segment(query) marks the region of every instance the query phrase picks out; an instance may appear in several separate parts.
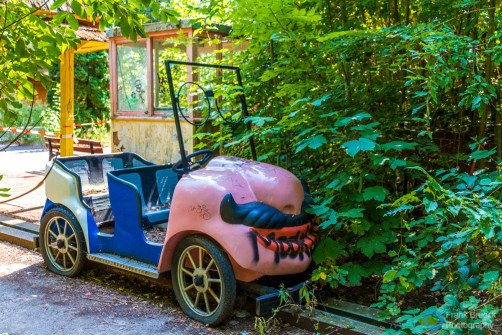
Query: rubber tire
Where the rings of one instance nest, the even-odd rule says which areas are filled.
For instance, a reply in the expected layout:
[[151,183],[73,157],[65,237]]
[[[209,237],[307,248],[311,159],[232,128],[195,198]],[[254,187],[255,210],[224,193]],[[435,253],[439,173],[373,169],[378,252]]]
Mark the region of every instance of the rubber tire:
[[[57,207],[50,210],[44,215],[41,221],[39,236],[40,250],[45,263],[50,271],[60,275],[71,277],[77,276],[83,269],[86,263],[86,246],[84,234],[78,221],[70,211],[64,208]],[[75,233],[78,251],[73,268],[69,271],[62,271],[55,267],[47,253],[45,247],[46,243],[45,238],[45,231],[50,220],[55,216],[59,216],[67,220]]]
[[[236,295],[236,280],[232,266],[225,252],[217,245],[206,237],[198,235],[192,235],[179,242],[175,249],[173,256],[172,278],[174,291],[177,299],[181,307],[186,314],[192,318],[202,323],[213,326],[220,324],[227,320],[233,311],[235,305]],[[210,253],[220,270],[222,283],[222,297],[217,310],[214,314],[208,317],[201,316],[194,312],[186,303],[182,296],[178,279],[178,272],[180,259],[185,249],[192,246],[198,246],[202,247]]]

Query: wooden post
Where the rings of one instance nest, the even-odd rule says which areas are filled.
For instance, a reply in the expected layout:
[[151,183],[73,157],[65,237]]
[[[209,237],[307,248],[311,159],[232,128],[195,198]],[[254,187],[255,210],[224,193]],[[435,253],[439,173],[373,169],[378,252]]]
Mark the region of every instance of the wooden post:
[[[193,36],[193,29],[191,29],[188,34],[190,42],[186,47],[187,59],[188,62],[197,62],[198,54],[198,45],[199,43],[198,38]],[[199,73],[194,73],[194,67],[189,65],[187,68],[187,82],[197,82],[199,78]],[[188,105],[190,106],[197,101],[197,97],[188,94],[187,101]],[[201,115],[193,115],[195,114],[190,112],[190,117],[195,118],[200,118]],[[200,113],[195,113],[196,114]]]
[[[221,51],[223,49],[223,45],[221,41],[221,40],[219,41],[221,42],[215,45],[216,59],[219,62],[223,60],[223,55]],[[217,69],[217,76],[222,76],[222,72],[221,69]],[[224,37],[218,36],[216,36],[220,39],[221,39]]]
[[160,49],[158,46],[156,49],[155,44],[153,44],[154,60],[154,74],[153,72],[154,78],[153,77],[155,89],[154,94],[154,108],[156,107],[160,107],[160,91],[161,87],[160,86],[161,84],[159,79],[160,63],[159,59],[160,55]]
[[110,82],[110,95],[111,113],[112,117],[117,116],[118,108],[118,87],[117,64],[117,45],[115,40],[110,40],[109,47],[109,60]]
[[153,56],[152,39],[151,37],[146,40],[147,56],[147,103],[148,103],[147,107],[149,116],[154,114],[154,96],[153,92],[154,88],[153,81]]
[[[216,57],[217,63],[220,64],[223,59],[223,55],[221,52],[222,48],[223,50],[223,45],[221,41],[223,37],[221,36],[217,36],[218,40],[219,38],[221,42],[215,45]],[[209,132],[214,133],[217,131],[221,131],[223,126],[223,123],[218,126],[213,126],[212,123],[208,123],[211,128],[210,127]],[[215,155],[215,156],[224,155],[224,146],[218,146],[217,148],[213,150]],[[223,83],[223,73],[221,69],[217,69],[216,74],[219,79],[218,78],[218,83],[221,84]],[[218,96],[217,101],[220,105],[221,103],[223,98],[219,97]]]
[[60,107],[61,111],[60,116],[60,125],[61,139],[60,156],[73,156],[73,135],[74,113],[74,50],[70,47],[64,54],[60,56],[61,60],[60,69],[60,84],[61,88],[60,101]]

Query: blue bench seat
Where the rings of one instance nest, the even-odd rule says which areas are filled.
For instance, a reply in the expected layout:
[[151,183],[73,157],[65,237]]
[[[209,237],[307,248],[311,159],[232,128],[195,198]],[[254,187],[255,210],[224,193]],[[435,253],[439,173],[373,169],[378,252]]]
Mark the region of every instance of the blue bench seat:
[[168,208],[164,209],[150,210],[143,213],[142,214],[142,226],[145,227],[151,226],[168,222],[169,218],[170,209]]
[[173,192],[178,180],[178,175],[171,170],[172,164],[167,165],[162,165],[148,166],[112,171],[108,173],[133,188],[140,200],[141,228],[162,224],[168,222],[170,210],[169,208]]

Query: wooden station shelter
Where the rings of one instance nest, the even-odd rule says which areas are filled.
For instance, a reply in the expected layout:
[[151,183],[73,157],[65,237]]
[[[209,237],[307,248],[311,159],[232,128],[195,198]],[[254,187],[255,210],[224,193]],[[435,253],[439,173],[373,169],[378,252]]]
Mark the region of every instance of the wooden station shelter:
[[[209,31],[202,31],[196,36],[197,26],[190,24],[188,20],[181,20],[178,25],[167,23],[152,23],[143,25],[148,37],[140,38],[135,42],[122,36],[119,28],[108,29],[106,33],[100,31],[98,26],[89,21],[76,16],[80,25],[76,35],[81,41],[76,50],[70,48],[61,55],[60,74],[61,93],[60,98],[61,117],[60,122],[61,141],[60,156],[73,156],[74,134],[74,54],[109,49],[112,152],[124,151],[137,153],[149,160],[159,164],[178,161],[180,156],[164,64],[165,60],[213,62],[221,58],[221,54],[213,51],[224,48],[231,49],[232,42],[224,41],[230,30],[229,26],[217,25]],[[36,13],[49,20],[59,12],[48,10],[55,0],[29,0],[30,5],[35,8],[40,8]],[[193,151],[193,126],[181,119],[183,136],[187,141],[185,148],[188,154]],[[196,81],[198,74],[190,66],[178,73],[180,82]],[[63,4],[60,10],[72,13],[71,7],[67,4]],[[218,43],[201,42],[208,39]],[[197,117],[189,114],[189,118]]]
[[[224,40],[230,30],[229,26],[217,26],[210,31],[204,31],[195,36],[196,26],[191,25],[188,20],[181,20],[179,25],[167,23],[153,23],[144,25],[148,38],[139,38],[134,42],[121,36],[120,28],[108,29],[107,34],[109,41],[111,118],[112,152],[123,151],[137,153],[149,160],[159,164],[177,161],[180,157],[164,63],[166,59],[194,62],[198,60],[204,62],[213,62],[221,57],[221,53],[214,54],[213,51],[226,47]],[[189,153],[193,151],[193,126],[181,119],[183,138],[187,139],[185,150]],[[180,83],[195,81],[198,74],[189,66],[181,71],[173,74]],[[189,42],[181,42],[179,37],[188,37]],[[209,39],[217,43],[202,43],[202,40]]]

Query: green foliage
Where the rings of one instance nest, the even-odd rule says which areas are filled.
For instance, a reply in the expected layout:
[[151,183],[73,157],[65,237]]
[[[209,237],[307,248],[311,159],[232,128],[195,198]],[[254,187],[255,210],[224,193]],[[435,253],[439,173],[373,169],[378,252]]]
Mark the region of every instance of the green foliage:
[[[400,211],[401,225],[407,232],[402,234],[399,238],[401,242],[390,254],[392,261],[384,275],[378,306],[383,307],[393,315],[401,312],[395,297],[417,290],[425,290],[445,292],[444,305],[438,307],[438,311],[445,319],[447,325],[459,325],[462,321],[466,324],[490,325],[499,310],[493,302],[502,295],[502,285],[499,279],[500,267],[499,250],[502,239],[502,214],[500,210],[502,195],[499,190],[502,183],[502,175],[497,172],[488,173],[480,170],[472,176],[465,173],[459,173],[454,169],[438,172],[435,178],[426,173],[423,169],[419,169],[425,174],[427,179],[424,185],[413,196],[413,200],[403,197],[386,206],[393,208],[401,207],[404,203],[414,205],[410,209]],[[409,315],[401,318],[405,326],[411,329],[429,312],[424,311],[413,317]],[[472,290],[484,290],[483,297],[485,302],[481,305],[479,296]],[[461,326],[451,328],[451,332],[460,330]],[[429,209],[434,204],[434,210]]]
[[60,84],[56,83],[52,89],[48,92],[48,98],[49,104],[46,108],[42,110],[41,117],[42,115],[42,120],[41,124],[43,128],[47,131],[56,132],[60,132]]
[[[502,155],[502,118],[499,105],[500,73],[496,71],[502,60],[502,49],[499,42],[501,12],[490,7],[490,2],[449,0],[445,1],[358,1],[226,0],[219,3],[201,4],[197,1],[179,2],[180,12],[200,13],[202,27],[224,22],[233,25],[232,36],[248,46],[246,51],[232,51],[232,63],[241,67],[251,116],[249,120],[260,126],[252,128],[260,160],[285,167],[307,180],[318,202],[309,211],[320,217],[323,236],[313,258],[319,265],[312,278],[334,286],[359,283],[362,277],[383,276],[379,306],[392,315],[400,313],[402,300],[412,292],[438,292],[444,296],[456,296],[462,311],[476,311],[482,321],[490,323],[497,311],[491,303],[476,303],[480,296],[496,297],[500,291],[494,273],[501,268],[493,249],[498,245],[499,195],[497,172],[491,172]],[[218,129],[213,138],[221,152],[251,156],[244,143],[250,134],[244,127],[228,126],[216,122]],[[426,332],[424,319],[432,310],[417,310],[402,319],[403,332]],[[465,255],[468,246],[475,246],[475,263]],[[440,171],[434,179],[423,171]],[[482,167],[487,171],[468,174]],[[233,50],[223,50],[224,58]],[[201,129],[199,137],[209,136]],[[441,305],[434,308],[447,313]]]
[[346,148],[348,156],[354,157],[358,152],[363,151],[372,151],[375,149],[376,143],[369,139],[362,137],[361,138],[344,143],[341,147],[342,148]]
[[[273,310],[271,316],[267,317],[269,318],[255,316],[255,322],[254,327],[260,334],[260,335],[272,333],[275,329],[276,332],[279,324],[277,314],[280,310],[286,307],[297,307],[301,309],[301,306],[295,304],[295,301],[284,285],[281,285],[278,292],[280,300],[279,302],[279,306]],[[305,302],[306,304],[305,308],[312,310],[312,303],[315,298],[312,292],[311,293],[308,289],[306,285],[300,289],[300,303]]]

